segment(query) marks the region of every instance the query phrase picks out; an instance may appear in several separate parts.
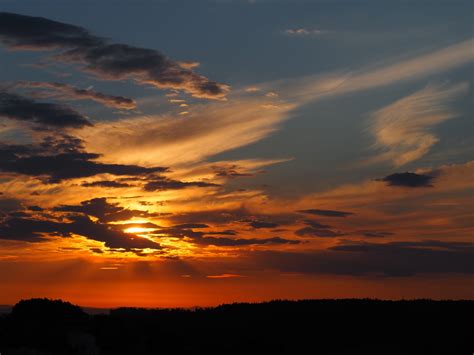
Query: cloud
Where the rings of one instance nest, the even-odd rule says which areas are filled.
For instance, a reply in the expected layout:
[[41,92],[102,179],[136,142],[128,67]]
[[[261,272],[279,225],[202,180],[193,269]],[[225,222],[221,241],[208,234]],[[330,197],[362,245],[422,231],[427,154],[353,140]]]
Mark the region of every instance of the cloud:
[[164,227],[150,234],[159,237],[167,236],[168,237],[184,239],[189,242],[197,245],[206,246],[211,245],[221,247],[234,247],[256,245],[282,245],[287,244],[292,245],[302,243],[298,240],[292,240],[279,237],[263,238],[240,238],[218,237],[213,237],[216,235],[232,236],[237,234],[234,230],[214,231],[196,231],[188,227],[194,227],[194,229],[202,229],[210,227],[204,224],[189,223],[172,226],[174,227]]
[[387,183],[387,185],[392,186],[415,187],[432,187],[431,181],[434,179],[434,176],[427,175],[407,172],[403,173],[395,173],[387,176],[379,180]]
[[114,188],[122,188],[131,187],[132,185],[126,183],[110,180],[100,180],[102,181],[85,182],[81,184],[81,186],[88,187],[95,187]]
[[185,223],[183,224],[174,225],[172,228],[186,229],[198,229],[209,228],[210,226],[206,224],[200,223]]
[[[24,209],[20,203],[4,203],[5,199],[0,201],[0,206],[5,205],[3,210],[8,209],[8,213],[2,214],[0,211],[0,239],[30,242],[45,242],[55,238],[68,238],[74,235],[79,235],[92,240],[103,242],[105,246],[109,248],[130,250],[137,249],[161,249],[160,245],[152,240],[140,237],[132,233],[127,233],[122,230],[132,224],[120,225],[107,224],[112,222],[128,220],[134,217],[156,217],[158,214],[137,210],[127,209],[115,204],[108,203],[104,197],[90,200],[84,201],[79,205],[64,205],[55,207],[47,211],[37,207]],[[152,225],[157,228],[161,228],[160,226],[148,223],[141,223],[140,227],[148,227]]]
[[215,171],[215,175],[218,177],[233,178],[244,177],[248,177],[255,176],[251,173],[247,172],[240,172],[238,169],[240,168],[235,164],[227,164],[229,165],[212,166],[213,170]]
[[282,225],[290,224],[297,220],[298,215],[292,213],[266,214],[262,211],[258,210],[254,211],[250,208],[250,205],[243,204],[243,205],[240,204],[234,208],[220,208],[204,210],[199,210],[199,209],[187,211],[177,212],[167,218],[174,223],[206,223],[214,225],[234,223],[237,224],[266,221],[264,223],[271,223],[277,226]]
[[296,28],[285,29],[284,33],[288,35],[295,36],[318,36],[323,34],[327,32],[322,30],[316,29]]
[[436,73],[446,71],[470,63],[474,61],[474,53],[471,49],[474,45],[474,39],[469,39],[435,51],[408,59],[400,60],[387,65],[372,66],[362,70],[334,74],[323,76],[310,76],[290,81],[281,81],[265,85],[284,93],[288,97],[303,103],[310,101],[319,100],[330,97],[382,87],[402,82],[411,81]]
[[52,103],[48,103],[38,102],[20,95],[7,92],[0,89],[0,117],[4,117],[12,120],[34,124],[40,127],[55,128],[81,128],[85,126],[92,126],[88,119],[73,109],[66,106]]
[[81,213],[90,216],[96,217],[102,223],[118,221],[129,220],[134,217],[140,217],[144,218],[149,217],[155,217],[158,215],[146,211],[127,209],[115,204],[109,203],[106,198],[95,198],[90,200],[82,201],[80,205],[62,205],[54,208],[54,211]]
[[41,17],[34,17],[4,12],[0,12],[0,38],[3,44],[14,49],[33,49],[38,50],[51,49],[65,47],[85,47],[83,48],[99,45],[103,42],[103,39],[93,36],[86,30],[80,27],[46,19]]
[[305,237],[308,236],[313,237],[317,237],[330,238],[340,236],[345,234],[342,233],[333,231],[333,230],[328,229],[324,228],[304,227],[295,231],[295,234],[301,237]]
[[269,228],[274,228],[279,226],[279,224],[277,223],[264,221],[254,220],[256,221],[251,221],[249,222],[249,226],[256,229]]
[[279,123],[285,120],[291,105],[283,105],[267,110],[261,110],[261,99],[252,97],[246,98],[232,97],[228,102],[208,103],[195,106],[190,114],[184,118],[176,119],[176,115],[170,114],[147,116],[129,117],[112,122],[98,122],[92,127],[84,129],[77,133],[85,140],[88,149],[102,153],[111,159],[125,163],[136,162],[151,164],[160,164],[177,166],[191,163],[195,164],[208,157],[258,141],[275,131]]
[[463,83],[452,86],[429,86],[397,101],[375,112],[372,116],[372,120],[369,129],[375,137],[375,147],[383,151],[377,159],[382,160],[391,160],[395,166],[400,166],[417,159],[426,154],[439,139],[430,131],[438,124],[457,116],[456,112],[449,109],[448,104],[454,99],[468,90],[468,83]]
[[381,238],[394,235],[394,233],[390,232],[379,231],[365,230],[359,230],[361,231],[357,231],[357,233],[369,238]]
[[379,275],[393,277],[406,277],[421,274],[438,274],[449,273],[474,274],[474,265],[472,261],[474,254],[474,244],[454,241],[448,242],[425,240],[426,241],[404,242],[374,243],[357,242],[341,244],[322,251],[294,252],[266,251],[257,251],[249,255],[252,263],[256,263],[257,267],[274,269],[284,272],[292,272],[314,274],[328,274],[362,276]]
[[105,39],[91,35],[87,30],[79,27],[39,17],[33,17],[3,12],[0,15],[0,41],[8,47],[19,50],[39,50],[64,49],[61,53],[55,54],[52,58],[57,61],[78,65],[80,69],[103,80],[118,80],[131,79],[142,85],[150,85],[157,88],[183,90],[195,97],[213,99],[223,99],[229,90],[229,86],[209,80],[205,77],[195,73],[189,63],[173,61],[158,51],[153,49],[141,48],[119,43],[113,43]]
[[235,278],[239,278],[244,277],[244,276],[237,274],[223,273],[225,274],[213,275],[207,275],[206,278],[215,279],[222,279]]
[[317,221],[313,220],[304,220],[303,222],[307,225],[308,225],[314,228],[321,229],[327,229],[332,227],[329,225],[322,224]]
[[87,217],[83,216],[70,216],[70,222],[47,220],[32,218],[10,218],[6,219],[0,223],[0,239],[16,240],[30,242],[42,242],[47,240],[52,237],[70,237],[74,234],[83,236],[89,239],[98,241],[104,243],[106,247],[113,248],[119,248],[128,250],[149,248],[154,249],[162,249],[159,244],[150,240],[129,234],[113,228],[103,223],[94,222]]
[[312,102],[319,101],[355,92],[359,92],[404,82],[412,81],[474,62],[474,53],[471,49],[474,45],[474,39],[469,39],[431,52],[396,61],[387,57],[383,65],[370,65],[359,70],[347,70],[321,75],[312,75],[299,78],[273,81],[252,86],[253,91],[277,91],[283,99],[293,102],[296,107]]
[[41,97],[48,96],[53,96],[60,99],[67,99],[82,100],[86,99],[95,101],[109,107],[120,109],[126,109],[128,110],[136,108],[136,102],[132,99],[126,97],[120,96],[109,95],[89,89],[81,89],[71,85],[62,83],[52,82],[19,81],[14,84],[14,88],[22,88],[45,89],[56,92],[56,94],[51,93],[47,94],[41,93]]
[[307,210],[300,210],[296,212],[309,214],[322,216],[329,217],[345,217],[355,214],[351,212],[338,211],[332,210],[311,209],[310,209],[305,209]]
[[174,190],[178,190],[190,187],[215,187],[220,186],[216,184],[203,181],[195,181],[187,182],[176,180],[171,179],[161,176],[154,176],[149,178],[144,187],[144,191],[155,191]]
[[[471,51],[474,41],[468,40],[430,53],[387,65],[368,68],[360,71],[337,73],[264,83],[252,86],[252,91],[257,90],[264,92],[277,91],[282,101],[268,109],[262,110],[262,98],[247,94],[244,87],[241,92],[234,92],[229,101],[196,106],[186,118],[177,120],[175,115],[164,115],[152,117],[133,117],[114,122],[96,123],[94,127],[87,128],[80,133],[91,150],[100,152],[118,161],[156,163],[174,166],[198,162],[222,152],[238,148],[262,140],[277,130],[282,122],[291,118],[293,109],[312,101],[321,100],[353,92],[367,90],[419,78],[456,67],[474,61],[474,55]],[[147,125],[147,130],[142,129]]]
[[206,235],[226,235],[233,236],[238,234],[236,231],[232,230],[224,230],[222,231],[216,231],[206,232]]
[[162,168],[146,168],[134,165],[106,164],[93,162],[92,159],[97,159],[100,155],[89,153],[65,153],[47,156],[35,156],[21,157],[16,154],[8,154],[11,150],[7,147],[0,147],[0,155],[5,156],[11,155],[7,159],[0,162],[0,170],[4,172],[9,172],[41,178],[46,177],[48,183],[57,183],[63,180],[88,177],[105,173],[115,175],[141,175],[156,171],[162,171]]
[[23,208],[20,200],[13,198],[0,198],[0,217],[1,217],[15,211],[20,210]]
[[100,155],[83,151],[80,140],[70,136],[65,136],[57,139],[49,137],[39,144],[33,145],[16,145],[0,144],[0,171],[36,177],[44,179],[49,183],[58,183],[63,180],[89,177],[101,174],[108,174],[122,176],[142,176],[153,173],[166,171],[168,168],[160,167],[144,167],[136,165],[110,164],[96,162]]
[[246,239],[242,238],[230,238],[222,237],[218,238],[214,237],[198,237],[192,239],[192,243],[203,245],[211,245],[223,247],[233,247],[253,245],[282,244],[298,244],[301,242],[297,240],[284,239],[280,237],[266,238],[250,238]]

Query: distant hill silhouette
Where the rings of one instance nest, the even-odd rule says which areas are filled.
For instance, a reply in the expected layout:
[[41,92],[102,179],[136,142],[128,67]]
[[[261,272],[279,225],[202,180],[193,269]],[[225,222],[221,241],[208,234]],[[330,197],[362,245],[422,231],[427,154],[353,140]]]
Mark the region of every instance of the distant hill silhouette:
[[430,300],[390,301],[364,299],[275,301],[255,304],[239,303],[219,306],[214,308],[182,309],[158,309],[120,308],[111,310],[109,314],[88,315],[80,307],[59,300],[33,299],[21,301],[14,306],[10,314],[0,316],[0,354],[5,355],[32,354],[38,355],[99,354],[108,355],[127,354],[131,355],[152,354],[395,354],[471,354],[474,349],[471,324],[474,313],[474,301],[434,301]]

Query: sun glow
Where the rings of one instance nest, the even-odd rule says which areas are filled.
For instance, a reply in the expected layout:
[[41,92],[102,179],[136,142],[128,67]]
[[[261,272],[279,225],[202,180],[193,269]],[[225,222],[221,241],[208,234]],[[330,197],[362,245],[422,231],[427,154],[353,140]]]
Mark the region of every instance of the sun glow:
[[151,232],[155,230],[155,228],[134,227],[129,227],[131,228],[124,229],[124,231],[125,233],[140,234]]

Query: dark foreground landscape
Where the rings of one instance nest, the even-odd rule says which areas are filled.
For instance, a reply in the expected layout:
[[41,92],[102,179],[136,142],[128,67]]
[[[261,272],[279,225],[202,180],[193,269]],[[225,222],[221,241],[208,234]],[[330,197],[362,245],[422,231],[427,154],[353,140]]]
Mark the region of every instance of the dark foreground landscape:
[[472,354],[473,348],[472,325],[474,301],[440,301],[424,300],[402,301],[386,301],[363,299],[329,300],[278,301],[256,304],[235,304],[191,310],[177,309],[153,309],[121,308],[112,310],[107,314],[90,315],[77,306],[58,300],[34,299],[20,302],[13,307],[10,313],[0,316],[0,353],[4,355],[27,354],[138,354],[210,353],[227,354],[356,354]]

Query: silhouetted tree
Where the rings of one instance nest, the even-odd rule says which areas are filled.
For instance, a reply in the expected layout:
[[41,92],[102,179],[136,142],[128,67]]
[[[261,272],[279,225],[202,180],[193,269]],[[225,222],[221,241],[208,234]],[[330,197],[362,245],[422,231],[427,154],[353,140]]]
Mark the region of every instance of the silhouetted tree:
[[471,354],[474,347],[470,327],[466,326],[474,316],[474,301],[434,301],[430,300],[390,301],[363,299],[286,301],[282,300],[256,304],[240,303],[219,306],[214,308],[182,309],[156,309],[122,308],[113,310],[108,314],[89,316],[77,306],[58,300],[35,299],[19,302],[9,315],[0,317],[0,354],[5,355],[120,355],[185,354],[204,353],[233,354],[392,354]]

